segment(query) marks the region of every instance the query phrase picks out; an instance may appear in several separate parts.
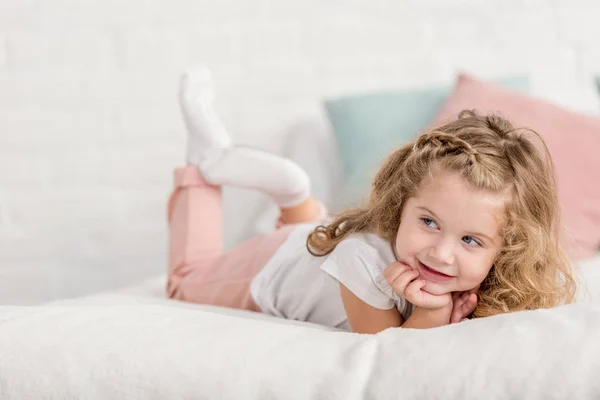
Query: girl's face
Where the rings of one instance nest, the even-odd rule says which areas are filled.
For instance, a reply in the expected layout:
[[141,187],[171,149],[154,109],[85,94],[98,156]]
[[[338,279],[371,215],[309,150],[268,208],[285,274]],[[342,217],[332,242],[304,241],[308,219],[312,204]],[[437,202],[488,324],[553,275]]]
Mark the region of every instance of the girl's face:
[[471,290],[481,283],[487,275],[502,247],[503,241],[500,235],[500,227],[503,209],[503,197],[488,192],[472,190],[461,176],[455,173],[440,173],[420,189],[415,197],[410,198],[404,206],[395,244],[398,258],[420,272],[419,279],[424,279],[426,283],[422,290],[437,295],[458,291]]

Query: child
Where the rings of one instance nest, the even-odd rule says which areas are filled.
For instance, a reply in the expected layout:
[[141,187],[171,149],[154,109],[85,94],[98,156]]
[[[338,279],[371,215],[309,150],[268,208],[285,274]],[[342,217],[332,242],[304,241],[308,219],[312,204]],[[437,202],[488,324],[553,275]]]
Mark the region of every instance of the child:
[[[187,160],[189,166],[175,170],[175,189],[169,201],[170,259],[167,296],[182,300],[257,311],[284,318],[311,322],[361,333],[375,333],[391,327],[431,328],[465,320],[470,314],[479,317],[514,311],[551,307],[572,301],[575,287],[570,264],[559,242],[559,216],[552,162],[542,140],[536,135],[545,152],[540,153],[523,132],[500,117],[463,111],[457,119],[427,133],[391,154],[377,174],[367,206],[344,212],[328,223],[322,223],[325,209],[310,196],[310,182],[305,172],[292,162],[260,151],[235,146],[212,109],[214,97],[210,72],[203,66],[187,71],[181,79],[180,101],[189,136]],[[252,239],[223,254],[221,192],[222,184],[265,191],[281,209],[278,227],[273,233]]]

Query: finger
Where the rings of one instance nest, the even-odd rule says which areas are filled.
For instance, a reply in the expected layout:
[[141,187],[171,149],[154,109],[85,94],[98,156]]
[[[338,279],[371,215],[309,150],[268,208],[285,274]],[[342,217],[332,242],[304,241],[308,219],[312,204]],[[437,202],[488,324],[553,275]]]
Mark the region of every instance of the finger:
[[467,302],[469,298],[469,294],[465,292],[461,292],[463,293],[459,293],[459,298],[454,302],[451,317],[451,323],[455,323],[460,321],[466,315],[464,312],[464,307]]
[[476,287],[468,291],[469,293],[476,294],[479,292],[480,285],[477,285]]
[[462,307],[458,306],[455,304],[452,311],[450,321],[452,323],[456,323],[460,321],[464,316],[463,312],[462,311]]
[[461,322],[469,321],[469,318],[464,318],[459,321]]
[[416,295],[426,284],[426,280],[418,279],[411,282],[410,282],[404,291],[406,297],[412,297]]
[[403,264],[398,263],[394,263],[390,265],[384,270],[384,276],[387,282],[391,284],[396,279],[403,273],[409,269],[410,267],[407,266]]
[[390,276],[397,275],[401,273],[407,269],[411,267],[407,265],[408,264],[398,262],[394,262],[386,267],[384,271],[384,275]]
[[406,279],[406,274],[411,274],[411,272],[418,272],[413,270],[408,267],[401,267],[400,269],[399,267],[399,272],[394,274],[395,275],[391,278],[390,283],[392,285],[396,285],[404,279]]
[[464,292],[459,292],[457,298],[454,303],[454,305],[453,303],[454,309],[458,309],[462,307],[468,300],[468,293]]
[[466,305],[473,308],[473,309],[476,307],[478,299],[476,294],[469,294],[466,300]]
[[443,295],[435,295],[422,290],[418,293],[421,297],[421,300],[429,305],[429,308],[440,308],[448,306],[452,306],[452,299],[449,294]]
[[456,303],[460,297],[461,296],[461,292],[453,292],[452,295],[453,304],[457,304]]
[[406,271],[393,281],[392,286],[399,294],[404,294],[405,290],[410,282],[414,280],[419,276],[419,272],[415,270]]
[[455,308],[454,308],[451,314],[450,322],[451,324],[456,323],[462,318],[461,311]]
[[470,314],[476,309],[477,303],[477,296],[474,294],[470,294],[465,303],[461,305],[463,316],[465,316]]

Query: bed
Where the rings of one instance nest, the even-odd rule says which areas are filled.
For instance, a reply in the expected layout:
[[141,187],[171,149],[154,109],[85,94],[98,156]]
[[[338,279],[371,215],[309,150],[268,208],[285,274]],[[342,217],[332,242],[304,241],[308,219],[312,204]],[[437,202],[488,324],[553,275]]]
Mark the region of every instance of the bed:
[[[256,313],[180,302],[164,298],[165,276],[159,276],[123,289],[31,307],[0,306],[0,399],[256,399],[460,399],[475,398],[498,399],[600,399],[600,254],[577,264],[577,274],[580,284],[576,303],[549,310],[522,312],[476,320],[429,330],[389,329],[376,335],[362,335],[339,331],[303,322],[282,320]],[[331,140],[311,124],[296,127],[295,139],[289,142],[288,154],[306,168],[316,184],[315,194],[329,204],[335,186],[335,155],[331,153]],[[277,212],[265,203],[245,234],[250,235],[271,229]]]
[[1,399],[114,399],[182,398],[197,399],[365,399],[409,398],[413,399],[464,398],[592,399],[600,397],[600,262],[599,256],[578,265],[578,276],[582,282],[577,303],[552,309],[517,313],[470,321],[430,330],[389,329],[376,335],[362,335],[338,331],[302,322],[280,320],[256,313],[185,303],[167,299],[163,295],[164,277],[160,276],[122,290],[30,307],[0,306],[0,395]]

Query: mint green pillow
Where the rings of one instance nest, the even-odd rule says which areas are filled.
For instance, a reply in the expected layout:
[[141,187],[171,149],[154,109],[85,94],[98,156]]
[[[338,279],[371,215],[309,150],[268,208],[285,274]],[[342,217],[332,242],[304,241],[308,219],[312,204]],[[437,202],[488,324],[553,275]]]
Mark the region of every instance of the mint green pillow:
[[[336,206],[344,207],[354,205],[368,194],[371,182],[382,161],[392,150],[409,141],[418,134],[433,121],[438,111],[452,91],[452,85],[419,89],[399,90],[352,96],[326,100],[324,106],[336,139],[343,172],[344,188],[341,198],[336,200]],[[525,77],[514,77],[496,81],[502,86],[523,92],[529,91],[529,79]]]

